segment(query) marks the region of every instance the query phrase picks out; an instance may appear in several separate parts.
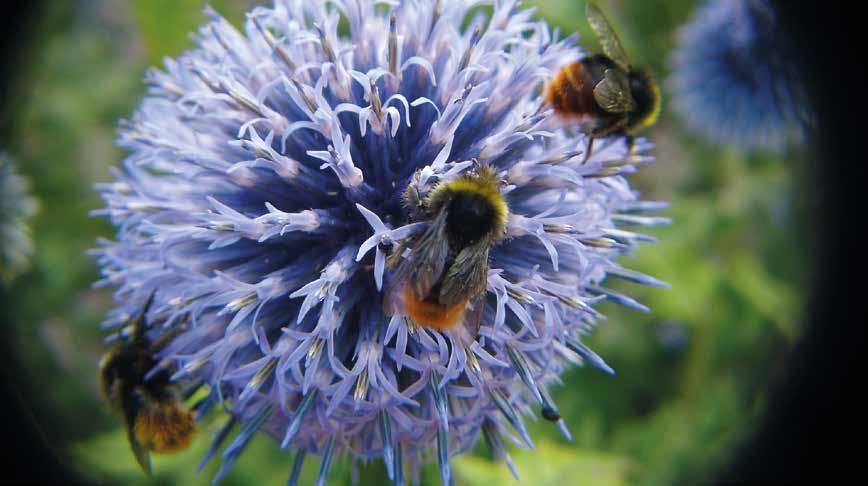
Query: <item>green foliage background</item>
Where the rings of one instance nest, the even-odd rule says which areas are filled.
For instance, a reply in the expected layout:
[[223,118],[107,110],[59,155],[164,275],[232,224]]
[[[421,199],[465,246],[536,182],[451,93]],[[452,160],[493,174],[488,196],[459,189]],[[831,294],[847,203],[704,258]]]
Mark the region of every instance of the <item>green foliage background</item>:
[[[604,303],[602,310],[609,316],[591,342],[619,374],[611,378],[591,369],[572,369],[553,392],[576,439],[568,444],[544,421],[531,424],[537,451],[511,450],[525,485],[660,485],[708,483],[755,428],[762,416],[770,382],[781,372],[787,353],[797,339],[811,249],[806,242],[805,205],[797,181],[805,161],[801,153],[745,155],[735,147],[716,148],[690,135],[664,107],[663,118],[648,136],[656,143],[658,163],[644,168],[634,182],[651,198],[671,201],[672,226],[654,232],[661,242],[643,247],[625,264],[672,283],[672,290],[621,287],[654,309],[647,316]],[[39,396],[29,404],[33,419],[56,454],[87,477],[110,484],[209,484],[217,464],[196,475],[194,470],[217,424],[208,422],[189,452],[154,459],[154,476],[147,478],[137,468],[116,420],[106,412],[96,390],[96,366],[103,349],[98,324],[111,304],[110,291],[89,288],[98,275],[94,261],[83,254],[99,236],[112,237],[112,228],[104,221],[87,215],[102,204],[92,189],[92,183],[111,179],[107,169],[123,156],[113,144],[117,119],[129,116],[145,91],[141,79],[146,68],[193,46],[188,34],[204,21],[203,0],[93,0],[49,8],[28,65],[22,66],[16,131],[7,150],[17,156],[21,172],[29,177],[42,207],[33,227],[37,250],[32,269],[12,289],[16,357],[23,362],[22,396]],[[695,1],[601,0],[637,64],[647,64],[661,81],[667,75],[666,56],[675,43],[675,28],[689,17]],[[258,437],[223,484],[283,484],[292,461],[272,440]],[[458,485],[515,484],[504,465],[493,463],[483,446],[454,462]],[[572,0],[537,0],[538,12],[566,32],[579,31],[586,49],[597,48],[583,19],[584,3]],[[211,5],[238,26],[250,0],[215,0]],[[384,475],[380,465],[360,465],[360,484],[382,484]],[[349,459],[336,462],[330,484],[351,484]],[[304,469],[303,484],[312,483],[318,464],[311,459]],[[434,469],[423,471],[422,484],[439,484]]]

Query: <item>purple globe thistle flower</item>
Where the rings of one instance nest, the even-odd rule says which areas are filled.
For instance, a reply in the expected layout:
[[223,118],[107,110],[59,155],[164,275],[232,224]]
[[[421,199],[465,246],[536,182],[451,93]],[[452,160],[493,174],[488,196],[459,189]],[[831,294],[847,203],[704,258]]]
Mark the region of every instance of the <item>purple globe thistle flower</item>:
[[33,251],[33,245],[27,221],[36,211],[38,202],[30,195],[28,181],[16,173],[9,157],[4,154],[0,153],[0,282],[7,284],[27,268]]
[[[97,251],[106,284],[116,285],[120,307],[111,313],[105,328],[118,329],[153,295],[147,318],[150,338],[178,333],[159,354],[160,366],[175,368],[174,379],[211,390],[199,413],[220,402],[231,415],[202,464],[228,440],[216,480],[224,476],[259,429],[278,440],[283,448],[297,452],[289,483],[295,483],[306,454],[321,455],[320,484],[336,453],[362,460],[381,458],[396,485],[426,462],[437,460],[444,484],[451,483],[450,457],[471,449],[481,431],[496,457],[510,462],[504,437],[526,448],[534,447],[521,418],[538,407],[569,436],[547,389],[570,363],[588,363],[611,374],[613,369],[581,342],[601,316],[592,306],[604,299],[645,311],[643,304],[601,286],[607,274],[653,286],[662,282],[619,266],[614,258],[649,237],[621,227],[663,224],[665,219],[640,215],[663,205],[639,200],[624,178],[652,158],[644,154],[651,144],[619,135],[596,141],[591,157],[584,156],[589,140],[556,120],[541,98],[541,83],[581,54],[572,37],[563,40],[514,1],[474,2],[452,0],[395,2],[286,0],[250,12],[241,33],[215,13],[197,37],[198,48],[148,74],[149,93],[132,119],[123,124],[119,144],[130,152],[112,182],[98,187],[108,207],[102,210],[118,228],[117,242],[105,241]],[[430,222],[410,220],[403,193],[411,182],[421,195],[483,166],[494,170],[508,209],[507,236],[491,248],[480,327],[476,336],[418,326],[405,316],[384,313],[385,284],[393,274],[386,261],[406,239],[423,231]],[[339,35],[340,19],[347,20],[348,36]],[[478,5],[494,6],[488,16]]]
[[733,145],[749,150],[760,148],[780,150],[790,142],[802,142],[806,126],[810,125],[809,102],[798,75],[787,35],[780,26],[773,7],[767,0],[713,0],[698,10],[690,21],[679,31],[679,46],[670,57],[671,76],[668,80],[674,107],[690,129],[717,143]]

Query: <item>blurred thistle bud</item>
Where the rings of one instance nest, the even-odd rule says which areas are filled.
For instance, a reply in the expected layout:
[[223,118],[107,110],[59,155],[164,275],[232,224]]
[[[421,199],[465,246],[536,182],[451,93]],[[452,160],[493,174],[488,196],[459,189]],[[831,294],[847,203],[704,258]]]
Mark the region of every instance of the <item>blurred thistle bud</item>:
[[36,213],[38,201],[29,194],[29,184],[27,180],[15,172],[11,159],[7,155],[0,153],[0,283],[7,284],[27,269],[33,252],[33,245],[27,220]]
[[669,321],[660,323],[655,326],[655,333],[661,349],[666,352],[674,354],[683,350],[690,340],[689,331],[683,324],[676,322]]
[[667,83],[672,96],[672,106],[685,121],[688,128],[714,143],[733,146],[745,150],[766,149],[780,151],[790,143],[803,143],[807,129],[813,125],[810,104],[788,34],[781,26],[773,5],[768,0],[712,0],[698,10],[693,17],[679,32],[679,46],[670,56],[671,75]]
[[[443,0],[398,2],[285,0],[249,13],[241,32],[215,13],[196,38],[198,47],[148,74],[149,92],[131,120],[123,122],[119,143],[129,152],[111,183],[98,186],[107,208],[98,211],[118,227],[117,241],[104,241],[96,251],[106,284],[116,285],[118,306],[104,325],[117,330],[154,294],[148,316],[150,340],[178,331],[154,360],[173,365],[175,379],[206,386],[210,405],[220,403],[232,415],[203,462],[226,444],[217,481],[227,473],[257,431],[263,431],[296,455],[289,483],[294,484],[306,455],[321,456],[319,484],[323,484],[335,455],[384,460],[390,478],[398,485],[427,462],[436,461],[444,484],[451,484],[450,457],[471,449],[482,431],[496,458],[510,462],[503,438],[534,447],[522,418],[535,410],[569,434],[547,389],[570,363],[591,365],[612,374],[613,370],[581,341],[602,317],[593,307],[604,299],[647,312],[630,297],[601,286],[607,275],[658,287],[664,283],[617,265],[617,256],[652,238],[634,230],[668,221],[643,215],[666,205],[639,200],[625,177],[649,161],[649,141],[616,135],[597,140],[588,158],[588,139],[558,121],[544,104],[539,87],[556,71],[582,55],[573,38],[562,39],[511,0],[494,2],[492,11],[478,10],[478,2]],[[385,311],[389,282],[397,278],[393,261],[421,251],[415,244],[437,223],[407,206],[453,180],[458,193],[484,172],[483,200],[496,202],[503,233],[484,258],[477,329],[439,329],[414,322],[406,313]],[[339,34],[338,21],[346,21],[346,35]]]

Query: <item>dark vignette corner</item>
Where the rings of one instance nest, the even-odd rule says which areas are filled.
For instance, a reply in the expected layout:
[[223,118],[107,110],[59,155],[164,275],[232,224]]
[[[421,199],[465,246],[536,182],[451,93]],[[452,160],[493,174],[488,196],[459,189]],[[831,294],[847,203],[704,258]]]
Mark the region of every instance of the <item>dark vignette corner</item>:
[[[29,396],[34,386],[26,386],[16,377],[20,376],[20,365],[17,361],[14,346],[14,328],[9,316],[15,304],[7,293],[0,288],[0,386],[0,428],[5,436],[0,447],[0,484],[84,484],[57,457],[31,410]],[[9,2],[0,11],[0,150],[8,145],[13,134],[17,110],[26,102],[27,88],[20,83],[28,77],[22,75],[22,70],[27,70],[28,60],[39,54],[35,52],[35,41],[44,24],[47,0],[31,0],[27,2]]]
[[812,233],[805,236],[814,250],[809,291],[803,304],[803,334],[792,351],[785,372],[778,382],[770,384],[770,397],[764,419],[751,440],[737,451],[735,461],[719,476],[719,485],[764,484],[795,484],[815,479],[822,480],[817,484],[848,484],[861,470],[859,447],[852,445],[864,437],[865,419],[856,396],[861,392],[860,373],[865,332],[864,312],[856,310],[864,301],[857,282],[864,269],[864,244],[860,240],[864,219],[857,195],[865,179],[864,135],[860,133],[866,108],[864,101],[864,53],[857,52],[860,15],[845,6],[846,2],[805,0],[774,0],[779,17],[789,35],[816,113],[817,121],[813,153],[808,157],[809,165],[802,172],[808,178],[800,184],[808,203]]

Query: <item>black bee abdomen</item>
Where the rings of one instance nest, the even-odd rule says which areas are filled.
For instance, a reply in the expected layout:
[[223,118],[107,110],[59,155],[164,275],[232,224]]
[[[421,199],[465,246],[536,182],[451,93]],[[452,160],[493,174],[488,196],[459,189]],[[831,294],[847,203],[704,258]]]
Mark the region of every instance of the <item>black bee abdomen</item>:
[[455,195],[449,203],[446,225],[450,241],[457,246],[462,248],[473,244],[490,233],[495,227],[497,215],[496,211],[483,195],[462,192]]

